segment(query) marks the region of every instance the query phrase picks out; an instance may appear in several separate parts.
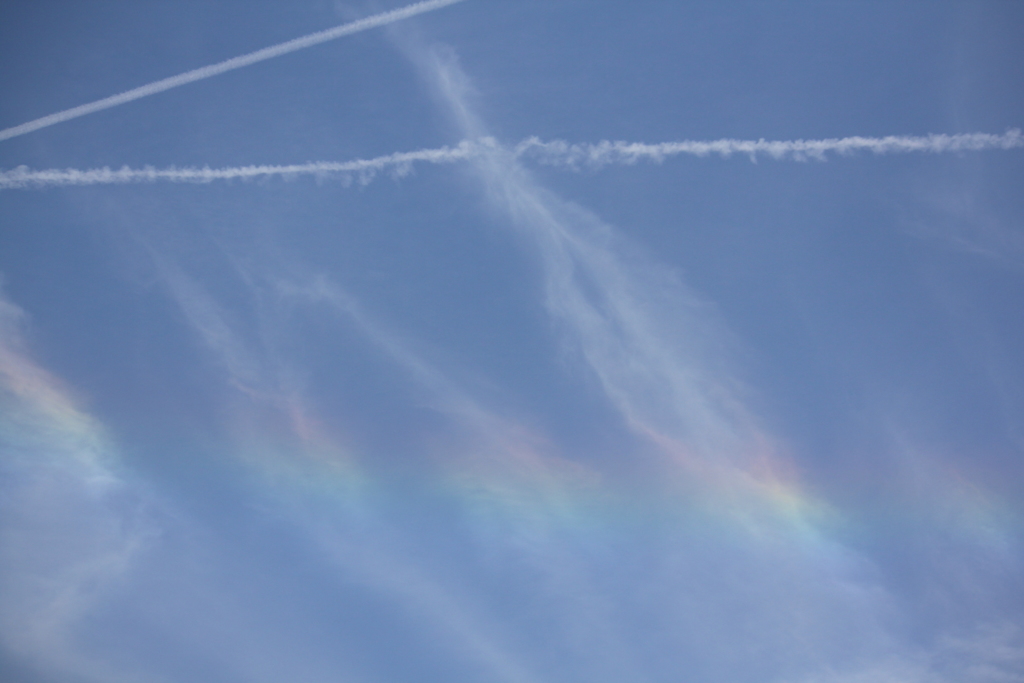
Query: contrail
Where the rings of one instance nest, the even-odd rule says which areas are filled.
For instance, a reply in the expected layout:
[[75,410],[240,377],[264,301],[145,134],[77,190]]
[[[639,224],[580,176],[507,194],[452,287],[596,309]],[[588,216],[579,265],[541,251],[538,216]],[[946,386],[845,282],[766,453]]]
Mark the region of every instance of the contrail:
[[1016,148],[1024,146],[1024,137],[1018,128],[1001,135],[982,133],[953,134],[933,134],[925,136],[848,137],[813,140],[799,140],[781,141],[722,139],[710,141],[683,141],[652,144],[602,141],[596,144],[570,144],[559,140],[548,142],[532,137],[520,142],[515,149],[516,156],[532,158],[542,164],[559,166],[599,168],[611,164],[634,164],[644,159],[658,163],[669,157],[679,155],[707,156],[716,154],[727,158],[734,154],[749,155],[753,161],[761,154],[778,160],[789,159],[800,161],[811,159],[824,160],[829,152],[845,155],[860,151],[882,154],[921,152],[934,153]]
[[13,127],[0,130],[0,141],[11,138],[95,112],[123,104],[170,89],[325,42],[455,4],[463,0],[427,0],[398,9],[378,14],[330,29],[311,34],[243,55],[167,78],[106,98],[59,112]]
[[463,141],[457,145],[341,162],[322,161],[291,165],[260,165],[212,169],[207,167],[133,168],[62,169],[34,170],[21,166],[9,171],[0,171],[0,190],[54,186],[172,182],[208,183],[219,180],[248,179],[276,176],[317,175],[324,177],[340,176],[348,181],[355,177],[365,184],[381,172],[389,171],[396,176],[406,175],[416,163],[448,164],[489,154],[502,153],[548,165],[578,169],[582,167],[597,168],[612,164],[632,165],[644,160],[659,163],[669,157],[682,154],[697,156],[745,154],[755,160],[760,154],[778,160],[825,160],[829,152],[844,155],[864,150],[878,155],[915,152],[936,153],[1000,149],[1005,150],[1024,147],[1024,136],[1018,128],[1001,135],[978,133],[918,136],[854,137],[814,140],[777,141],[724,139],[709,141],[684,141],[653,144],[603,141],[595,144],[572,144],[558,140],[547,142],[533,136],[506,150],[492,137]]
[[34,171],[22,166],[6,172],[0,172],[0,190],[36,187],[80,185],[149,183],[160,181],[192,183],[207,183],[219,180],[256,179],[261,177],[306,175],[356,177],[363,182],[369,182],[377,173],[388,170],[399,177],[408,173],[415,162],[443,164],[464,160],[481,153],[481,142],[465,141],[454,147],[445,147],[386,155],[370,159],[359,159],[343,162],[322,161],[291,165],[254,165],[213,169],[206,167],[173,167],[161,169],[150,167],[135,169],[126,166],[116,170],[108,168],[86,169],[55,169]]

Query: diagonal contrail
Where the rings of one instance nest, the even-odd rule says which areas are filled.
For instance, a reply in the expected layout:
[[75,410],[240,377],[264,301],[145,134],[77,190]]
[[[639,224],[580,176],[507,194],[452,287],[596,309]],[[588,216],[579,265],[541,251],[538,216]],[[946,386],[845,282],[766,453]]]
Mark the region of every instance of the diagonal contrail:
[[427,0],[398,9],[378,14],[330,29],[311,34],[253,52],[157,81],[125,92],[59,112],[13,127],[0,130],[0,141],[11,138],[95,112],[120,105],[170,89],[325,42],[455,4],[463,0]]
[[290,165],[263,165],[217,168],[175,167],[160,169],[149,167],[134,169],[126,166],[116,170],[110,168],[33,170],[23,166],[0,172],[0,190],[54,186],[147,183],[160,181],[202,183],[224,180],[303,175],[336,176],[368,182],[378,173],[388,171],[395,175],[406,175],[415,163],[448,164],[490,154],[504,154],[548,165],[572,168],[599,168],[610,164],[631,165],[644,160],[659,163],[669,157],[682,154],[703,157],[716,154],[725,157],[737,154],[748,155],[755,160],[759,154],[778,160],[825,160],[827,153],[848,155],[862,150],[878,155],[900,153],[939,153],[1024,148],[1024,136],[1017,128],[1000,135],[984,133],[938,134],[923,136],[852,137],[815,140],[776,141],[723,139],[708,141],[684,141],[653,144],[603,141],[596,144],[570,144],[559,140],[546,142],[532,136],[510,149],[503,148],[493,137],[466,140],[453,147],[434,148],[342,162],[324,161]]

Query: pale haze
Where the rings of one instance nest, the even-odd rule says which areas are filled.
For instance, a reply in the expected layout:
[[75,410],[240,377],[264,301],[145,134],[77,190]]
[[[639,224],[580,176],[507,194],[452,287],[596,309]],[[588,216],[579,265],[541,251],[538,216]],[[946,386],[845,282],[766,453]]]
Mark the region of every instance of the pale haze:
[[557,2],[525,1],[91,2],[6,2],[0,42],[0,681],[29,683],[1024,683],[1024,7],[1018,2]]

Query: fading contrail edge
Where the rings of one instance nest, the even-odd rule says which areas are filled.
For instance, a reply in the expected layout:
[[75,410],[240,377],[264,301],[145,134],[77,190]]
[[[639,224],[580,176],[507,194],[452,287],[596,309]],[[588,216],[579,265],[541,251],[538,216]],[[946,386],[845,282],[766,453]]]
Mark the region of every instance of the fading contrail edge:
[[59,112],[13,127],[0,130],[0,141],[15,137],[82,116],[133,101],[138,99],[259,62],[369,29],[381,26],[457,3],[463,0],[426,0],[405,7],[375,15],[333,28],[311,34],[253,52],[157,81],[125,92]]
[[515,159],[531,160],[541,164],[575,169],[586,168],[596,169],[611,164],[632,165],[644,160],[659,163],[669,157],[683,154],[701,157],[716,155],[727,158],[735,154],[747,155],[753,160],[762,155],[778,160],[825,160],[827,153],[847,155],[863,150],[877,155],[900,153],[941,153],[1024,148],[1024,136],[1018,128],[1001,135],[984,133],[936,134],[925,136],[848,137],[817,140],[772,141],[724,139],[709,141],[684,141],[653,144],[603,141],[596,144],[572,144],[559,140],[546,142],[535,137],[527,138],[510,149],[503,147],[492,137],[463,141],[457,145],[341,162],[323,161],[289,165],[255,165],[212,169],[208,167],[132,168],[60,169],[34,170],[21,166],[9,171],[0,171],[0,190],[57,186],[167,182],[207,183],[219,180],[254,179],[276,176],[316,175],[368,182],[381,172],[389,171],[396,176],[408,174],[416,163],[447,164],[491,154],[504,154]]

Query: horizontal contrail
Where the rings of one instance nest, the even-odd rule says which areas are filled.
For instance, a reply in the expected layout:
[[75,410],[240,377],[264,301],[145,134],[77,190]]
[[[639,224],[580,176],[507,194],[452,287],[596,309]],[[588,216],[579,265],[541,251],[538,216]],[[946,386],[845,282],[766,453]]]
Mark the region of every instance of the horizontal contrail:
[[158,181],[192,183],[207,183],[219,180],[252,179],[275,176],[315,175],[329,177],[340,176],[348,178],[356,177],[365,183],[380,172],[389,170],[399,176],[408,173],[416,162],[443,164],[464,160],[480,154],[481,143],[465,141],[454,147],[445,147],[386,155],[370,159],[359,159],[343,162],[324,161],[290,165],[256,165],[220,168],[174,167],[159,169],[151,167],[136,169],[125,166],[120,169],[101,168],[84,170],[74,169],[55,169],[34,171],[24,166],[0,173],[0,190],[35,187],[81,185],[149,183]]
[[381,26],[457,3],[463,0],[427,0],[398,9],[375,15],[330,29],[308,35],[155,82],[93,102],[59,112],[13,127],[0,130],[0,141],[18,136],[49,126],[102,110],[123,104],[189,83],[201,80],[265,60],[369,29]]
[[596,144],[572,144],[562,141],[545,142],[535,137],[524,140],[510,150],[504,150],[494,138],[466,140],[457,145],[341,162],[322,161],[291,165],[258,165],[212,169],[207,167],[133,168],[62,169],[32,170],[24,166],[0,173],[0,190],[54,186],[145,183],[158,181],[204,183],[220,180],[247,179],[276,176],[316,175],[368,182],[380,172],[388,171],[397,176],[406,175],[416,163],[447,164],[502,151],[516,158],[532,160],[542,164],[573,168],[598,168],[612,164],[632,165],[644,160],[658,162],[675,155],[684,154],[703,157],[716,154],[726,158],[734,154],[749,155],[753,160],[760,154],[779,160],[825,159],[827,153],[848,154],[860,151],[882,154],[921,152],[929,153],[1024,148],[1024,136],[1018,128],[1001,135],[981,133],[917,136],[889,136],[881,138],[853,137],[818,140],[777,141],[724,139],[711,141],[685,141],[654,144],[603,141]]
[[1018,128],[1001,135],[974,133],[949,135],[937,134],[922,136],[851,137],[814,140],[799,140],[781,141],[724,139],[709,141],[683,141],[652,144],[602,141],[598,143],[570,144],[560,140],[545,142],[535,137],[524,140],[516,148],[516,156],[532,158],[543,164],[561,166],[598,168],[610,164],[633,164],[643,160],[658,162],[675,155],[691,155],[701,157],[712,155],[728,157],[734,154],[749,155],[753,161],[760,154],[777,160],[791,159],[800,161],[810,159],[824,160],[827,153],[848,154],[863,151],[881,154],[921,152],[933,153],[995,149],[1010,149],[1024,146],[1024,137]]

